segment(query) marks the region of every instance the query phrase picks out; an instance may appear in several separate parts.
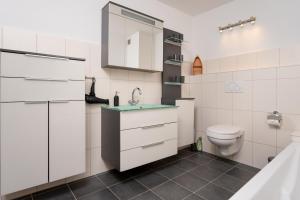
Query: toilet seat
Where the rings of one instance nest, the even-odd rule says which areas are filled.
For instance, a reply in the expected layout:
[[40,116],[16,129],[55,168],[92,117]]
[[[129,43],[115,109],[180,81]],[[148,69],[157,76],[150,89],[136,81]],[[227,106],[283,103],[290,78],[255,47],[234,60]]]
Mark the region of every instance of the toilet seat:
[[241,128],[235,126],[227,125],[221,124],[223,125],[218,125],[212,126],[207,128],[207,136],[210,137],[222,140],[231,140],[240,137],[242,134]]

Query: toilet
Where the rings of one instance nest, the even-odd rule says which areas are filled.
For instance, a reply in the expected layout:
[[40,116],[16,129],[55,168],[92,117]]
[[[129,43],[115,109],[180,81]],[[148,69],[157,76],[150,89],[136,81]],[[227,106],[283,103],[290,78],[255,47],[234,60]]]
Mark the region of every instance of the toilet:
[[243,144],[244,138],[244,130],[243,130],[239,127],[234,126],[230,125],[221,124],[208,127],[206,133],[208,139],[212,144],[216,145],[218,151],[221,156],[227,157],[235,154],[239,152]]

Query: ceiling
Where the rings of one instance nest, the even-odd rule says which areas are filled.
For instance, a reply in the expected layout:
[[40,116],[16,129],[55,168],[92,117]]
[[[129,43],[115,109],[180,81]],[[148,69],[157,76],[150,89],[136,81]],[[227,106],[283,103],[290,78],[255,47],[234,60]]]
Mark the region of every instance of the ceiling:
[[189,15],[195,16],[205,12],[213,9],[217,7],[227,3],[234,0],[157,0],[169,6],[170,6],[175,8]]

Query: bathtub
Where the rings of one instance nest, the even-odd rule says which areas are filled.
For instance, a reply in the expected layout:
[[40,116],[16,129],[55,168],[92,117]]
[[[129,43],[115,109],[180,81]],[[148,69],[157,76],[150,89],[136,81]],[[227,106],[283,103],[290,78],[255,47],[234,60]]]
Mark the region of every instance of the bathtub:
[[276,157],[273,161],[266,166],[246,184],[233,196],[229,200],[299,200],[300,198],[300,143],[296,141],[297,142],[293,142],[288,146],[279,154]]

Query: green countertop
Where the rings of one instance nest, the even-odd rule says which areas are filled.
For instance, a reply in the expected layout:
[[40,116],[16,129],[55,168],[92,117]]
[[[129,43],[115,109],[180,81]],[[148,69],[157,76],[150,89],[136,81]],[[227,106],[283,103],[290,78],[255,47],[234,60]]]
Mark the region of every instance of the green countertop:
[[127,111],[135,111],[140,110],[157,109],[171,108],[175,108],[178,106],[169,105],[153,104],[140,104],[136,105],[123,105],[115,107],[113,106],[102,106],[102,108],[113,110],[120,111],[120,112]]

